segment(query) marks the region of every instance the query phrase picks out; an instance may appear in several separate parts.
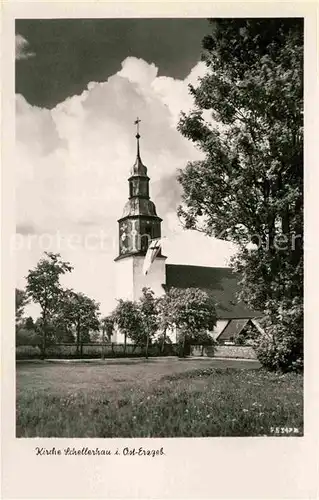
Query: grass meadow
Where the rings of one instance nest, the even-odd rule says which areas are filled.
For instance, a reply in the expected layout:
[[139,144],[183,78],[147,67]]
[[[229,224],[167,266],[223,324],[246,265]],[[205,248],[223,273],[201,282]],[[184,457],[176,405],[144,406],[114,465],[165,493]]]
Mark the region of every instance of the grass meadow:
[[303,377],[299,374],[283,374],[269,373],[260,368],[257,362],[246,361],[206,360],[168,358],[164,359],[81,362],[17,362],[16,437],[192,437],[225,436],[299,436],[303,434]]

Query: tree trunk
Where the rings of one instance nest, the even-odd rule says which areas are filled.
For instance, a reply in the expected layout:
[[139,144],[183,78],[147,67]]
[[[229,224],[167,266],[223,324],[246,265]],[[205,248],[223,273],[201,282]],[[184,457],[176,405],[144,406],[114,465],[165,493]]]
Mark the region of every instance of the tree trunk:
[[41,359],[43,359],[44,361],[46,354],[46,326],[44,322],[42,332],[42,338],[41,355]]
[[105,329],[103,326],[102,331],[102,344],[101,357],[104,361],[105,357],[105,344],[104,346],[105,342]]
[[41,355],[41,359],[44,360],[46,356],[46,346],[47,328],[47,323],[46,312],[44,309],[43,314],[43,319],[42,338]]
[[186,335],[184,335],[183,342],[183,357],[185,357],[185,351],[186,339]]
[[147,333],[146,344],[145,355],[146,359],[148,359],[148,355],[149,339],[149,333]]
[[80,334],[80,357],[83,358],[83,345],[81,333]]
[[184,333],[182,341],[180,344],[180,354],[179,358],[180,357],[184,358],[185,356],[185,348],[186,340],[186,336]]
[[78,322],[76,329],[76,352],[77,356],[79,355],[80,347],[80,327]]
[[126,353],[126,349],[127,339],[127,335],[125,332],[124,337],[124,356]]
[[161,347],[161,353],[163,354],[165,348],[166,332],[166,327],[163,331],[163,335]]

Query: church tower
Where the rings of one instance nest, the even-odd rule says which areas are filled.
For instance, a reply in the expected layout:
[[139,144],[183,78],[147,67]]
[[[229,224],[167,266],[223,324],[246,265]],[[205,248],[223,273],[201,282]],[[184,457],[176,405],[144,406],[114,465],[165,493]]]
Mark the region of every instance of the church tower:
[[139,118],[134,122],[137,126],[136,138],[137,142],[137,155],[128,180],[129,186],[129,197],[123,209],[122,217],[118,220],[119,228],[119,256],[115,259],[116,265],[116,298],[138,300],[142,294],[143,287],[150,287],[158,297],[164,293],[165,277],[165,263],[166,257],[159,253],[155,259],[147,275],[143,274],[143,263],[150,241],[161,237],[161,225],[162,219],[157,215],[154,203],[150,200],[149,191],[149,179],[146,167],[141,160],[140,149]]

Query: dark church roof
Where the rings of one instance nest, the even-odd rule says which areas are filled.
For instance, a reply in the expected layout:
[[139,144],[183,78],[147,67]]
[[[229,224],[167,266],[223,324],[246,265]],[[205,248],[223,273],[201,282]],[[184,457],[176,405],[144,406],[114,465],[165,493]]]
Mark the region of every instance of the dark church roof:
[[155,205],[151,200],[142,198],[135,197],[129,199],[126,203],[123,211],[122,218],[130,216],[145,216],[157,217]]
[[194,287],[202,289],[214,297],[216,304],[217,315],[219,319],[244,318],[251,318],[261,316],[260,312],[249,310],[245,304],[236,298],[236,294],[239,290],[238,282],[239,278],[230,268],[193,266],[166,264],[166,289],[173,288],[189,288]]

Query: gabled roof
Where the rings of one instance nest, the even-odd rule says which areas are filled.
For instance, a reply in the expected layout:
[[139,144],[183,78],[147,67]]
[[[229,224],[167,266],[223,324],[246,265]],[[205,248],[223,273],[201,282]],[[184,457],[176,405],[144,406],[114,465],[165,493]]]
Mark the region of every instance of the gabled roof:
[[221,333],[218,338],[218,340],[228,340],[239,335],[242,330],[244,329],[247,324],[249,320],[250,319],[234,319],[230,321],[229,322],[225,328]]
[[230,268],[193,266],[168,264],[166,266],[166,289],[173,288],[189,288],[194,287],[202,289],[214,297],[216,304],[218,319],[232,319],[251,318],[261,316],[261,312],[249,310],[243,302],[238,301],[236,294],[239,290],[239,276],[234,273]]

